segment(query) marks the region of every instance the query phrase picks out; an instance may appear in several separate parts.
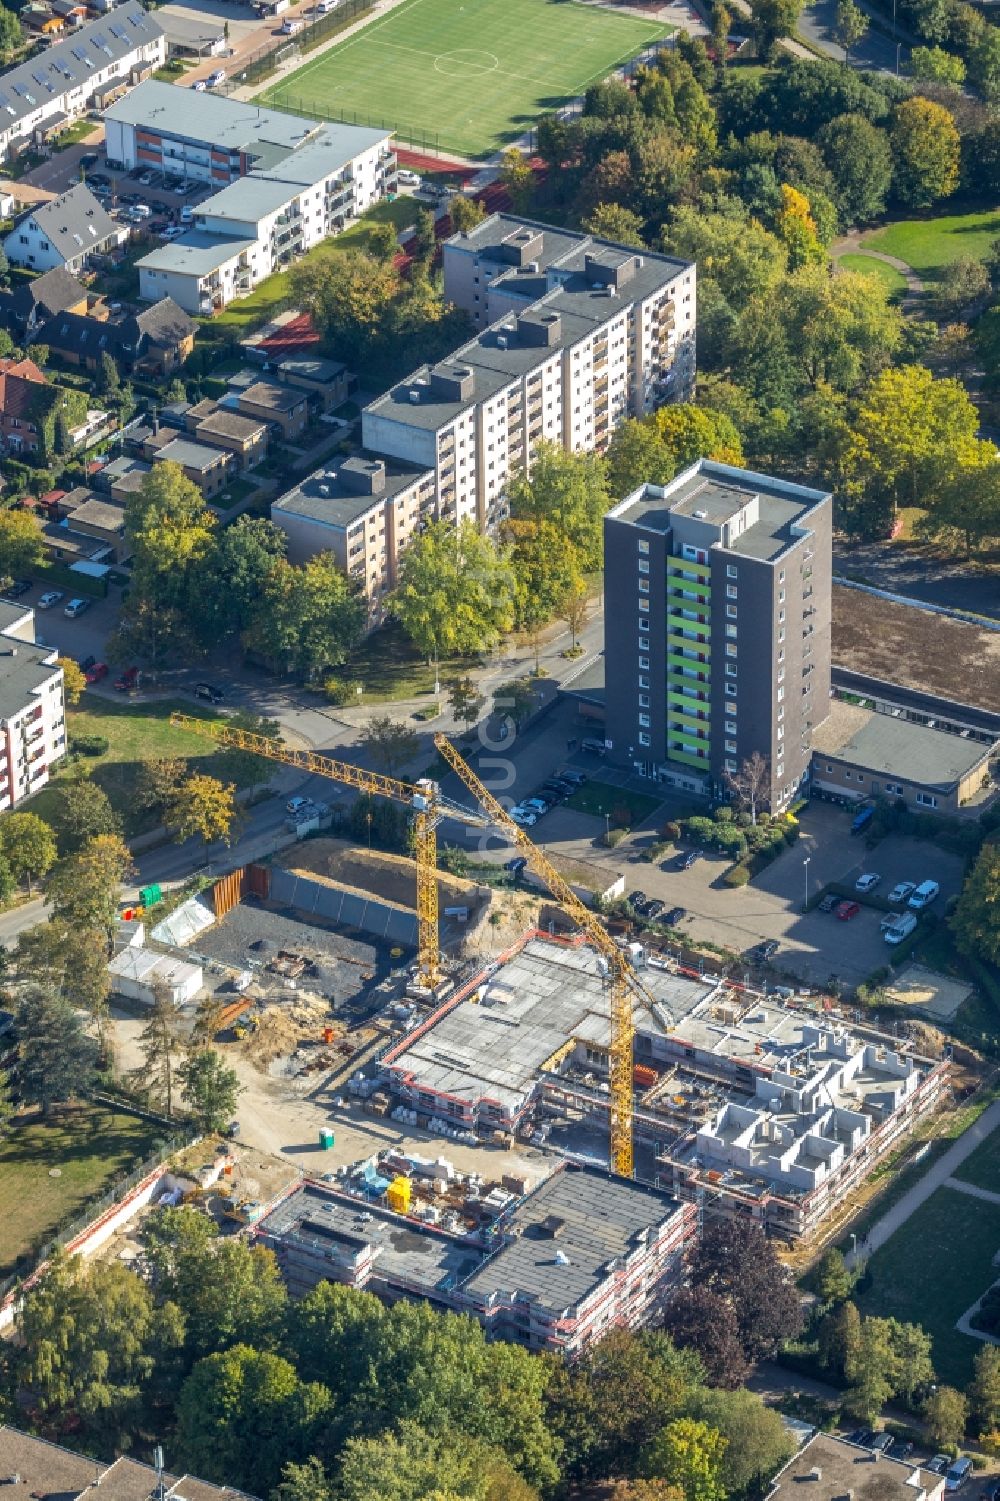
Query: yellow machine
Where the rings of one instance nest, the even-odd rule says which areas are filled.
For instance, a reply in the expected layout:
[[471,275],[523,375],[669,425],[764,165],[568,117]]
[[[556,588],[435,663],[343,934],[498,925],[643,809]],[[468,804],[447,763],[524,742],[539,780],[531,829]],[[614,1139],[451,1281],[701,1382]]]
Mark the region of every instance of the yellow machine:
[[639,979],[625,953],[532,841],[486,788],[444,734],[434,735],[436,748],[476,800],[485,817],[442,796],[436,782],[425,779],[413,784],[309,751],[294,750],[264,736],[219,722],[173,713],[171,723],[186,730],[341,783],[366,793],[395,799],[414,808],[419,956],[419,970],[424,984],[432,991],[443,977],[438,933],[437,828],[442,819],[450,816],[467,823],[492,823],[505,831],[552,894],[584,932],[596,951],[609,984],[611,1007],[610,1082],[610,1158],[614,1172],[629,1178],[633,1176],[633,1006],[636,999],[652,1007],[653,998]]

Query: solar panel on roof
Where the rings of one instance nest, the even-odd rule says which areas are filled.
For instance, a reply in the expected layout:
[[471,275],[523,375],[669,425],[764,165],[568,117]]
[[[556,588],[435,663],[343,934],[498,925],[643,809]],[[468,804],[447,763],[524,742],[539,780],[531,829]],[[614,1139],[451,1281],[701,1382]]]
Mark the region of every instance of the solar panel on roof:
[[73,55],[78,61],[83,62],[85,61],[85,55],[81,49],[77,47],[73,47],[71,50]]
[[41,72],[33,70],[31,75],[35,82],[44,87],[49,87],[49,86],[45,77]]

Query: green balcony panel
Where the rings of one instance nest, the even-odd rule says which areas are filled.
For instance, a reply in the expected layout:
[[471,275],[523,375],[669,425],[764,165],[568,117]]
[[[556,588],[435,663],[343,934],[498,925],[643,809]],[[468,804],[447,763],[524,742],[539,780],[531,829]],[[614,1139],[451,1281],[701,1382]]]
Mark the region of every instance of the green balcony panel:
[[667,760],[695,768],[703,772],[707,772],[709,768],[708,758],[689,754],[669,748],[667,752]]

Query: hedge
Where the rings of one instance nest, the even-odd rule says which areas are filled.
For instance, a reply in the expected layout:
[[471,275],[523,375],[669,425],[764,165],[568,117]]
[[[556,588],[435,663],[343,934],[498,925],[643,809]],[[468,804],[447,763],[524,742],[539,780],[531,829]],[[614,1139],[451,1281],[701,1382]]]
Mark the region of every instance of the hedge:
[[47,584],[71,590],[75,595],[96,598],[106,598],[108,591],[107,577],[96,577],[71,570],[67,565],[56,562],[46,562],[38,566],[36,571]]

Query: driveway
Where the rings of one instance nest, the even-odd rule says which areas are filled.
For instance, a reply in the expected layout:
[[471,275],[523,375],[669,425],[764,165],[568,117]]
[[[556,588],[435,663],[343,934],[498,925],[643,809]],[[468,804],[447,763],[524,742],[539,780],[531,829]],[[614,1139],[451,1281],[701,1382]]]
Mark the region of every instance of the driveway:
[[77,184],[81,178],[80,160],[83,155],[96,150],[103,151],[105,133],[103,124],[95,121],[92,131],[84,141],[55,152],[50,158],[24,175],[23,179],[11,187],[15,197],[19,196],[20,189],[25,185],[47,194],[56,195]]

